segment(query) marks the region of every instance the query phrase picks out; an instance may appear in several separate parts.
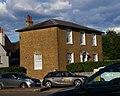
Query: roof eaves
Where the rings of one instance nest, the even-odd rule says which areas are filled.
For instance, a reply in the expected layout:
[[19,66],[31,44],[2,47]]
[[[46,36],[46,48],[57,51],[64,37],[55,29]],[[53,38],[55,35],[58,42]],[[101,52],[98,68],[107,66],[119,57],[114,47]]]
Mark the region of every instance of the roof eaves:
[[59,27],[60,26],[64,27],[77,29],[91,31],[95,32],[99,32],[104,33],[95,29],[80,25],[81,24],[72,23],[74,22],[65,21],[54,19],[49,19],[49,20],[38,23],[31,26],[16,30],[16,32],[21,32],[25,31],[34,30],[45,28],[57,26]]

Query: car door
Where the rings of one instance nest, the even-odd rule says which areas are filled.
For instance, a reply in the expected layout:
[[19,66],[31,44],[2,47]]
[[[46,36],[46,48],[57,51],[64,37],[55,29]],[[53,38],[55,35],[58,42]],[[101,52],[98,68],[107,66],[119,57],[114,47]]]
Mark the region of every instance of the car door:
[[68,85],[72,85],[73,83],[72,79],[73,80],[72,74],[71,74],[68,72],[63,72],[63,76],[62,80],[63,84]]
[[53,75],[55,76],[52,76],[52,80],[53,84],[60,85],[62,84],[62,73],[61,72],[57,72]]
[[16,78],[12,77],[12,75],[10,74],[3,74],[2,77],[2,82],[5,88],[6,87],[18,87],[19,85],[19,80]]
[[95,77],[91,80],[89,81],[86,87],[87,92],[94,95],[95,94],[99,94],[99,96],[103,96],[103,94],[114,94],[112,95],[117,94],[119,94],[120,96],[120,65],[118,65],[116,66],[111,67],[106,69],[108,70],[105,70],[100,74]]

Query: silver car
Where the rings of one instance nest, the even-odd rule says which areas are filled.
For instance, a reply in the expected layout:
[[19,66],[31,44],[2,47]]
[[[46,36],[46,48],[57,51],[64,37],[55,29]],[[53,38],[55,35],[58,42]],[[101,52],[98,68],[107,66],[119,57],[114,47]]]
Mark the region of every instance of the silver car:
[[83,83],[88,77],[86,76],[80,76],[70,72],[66,71],[54,71],[56,72],[51,72],[47,74],[44,78],[43,83],[43,85],[49,88],[53,86],[69,86],[67,85],[81,86]]
[[40,80],[26,76],[24,73],[13,72],[11,73],[0,74],[0,89],[4,88],[17,87],[24,88],[33,87],[37,86],[35,87],[40,87],[41,85],[41,84]]

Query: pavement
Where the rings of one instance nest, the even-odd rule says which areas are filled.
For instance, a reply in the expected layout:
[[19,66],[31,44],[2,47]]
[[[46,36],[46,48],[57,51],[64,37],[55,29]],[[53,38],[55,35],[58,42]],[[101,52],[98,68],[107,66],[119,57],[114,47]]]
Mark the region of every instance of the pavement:
[[64,90],[71,88],[72,87],[68,87],[56,88],[52,88],[40,87],[36,87],[34,88],[23,88],[25,89],[21,88],[14,88],[4,89],[0,89],[0,93],[31,93],[44,92],[53,92],[51,93]]
[[49,88],[43,87],[37,87],[33,88],[14,88],[4,89],[0,89],[0,93],[22,93],[35,92],[42,92],[48,90],[49,90]]

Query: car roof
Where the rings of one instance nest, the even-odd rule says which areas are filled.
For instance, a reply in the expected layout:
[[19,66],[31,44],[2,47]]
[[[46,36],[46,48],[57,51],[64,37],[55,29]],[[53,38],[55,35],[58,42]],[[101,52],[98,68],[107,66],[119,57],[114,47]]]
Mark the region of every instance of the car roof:
[[70,72],[68,71],[53,71],[48,73],[59,73],[66,72]]
[[5,73],[1,73],[0,75],[7,74],[12,74],[23,73],[21,72],[7,72]]

